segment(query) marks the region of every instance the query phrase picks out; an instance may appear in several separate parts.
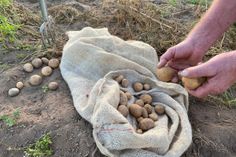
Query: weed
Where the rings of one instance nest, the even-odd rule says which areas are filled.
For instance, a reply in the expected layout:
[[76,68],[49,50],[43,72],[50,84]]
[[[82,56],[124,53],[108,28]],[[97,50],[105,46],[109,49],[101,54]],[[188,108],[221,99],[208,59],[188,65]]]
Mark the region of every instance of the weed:
[[53,150],[50,148],[50,144],[52,144],[52,140],[50,135],[49,133],[44,135],[39,139],[37,140],[35,144],[31,145],[27,148],[26,149],[24,153],[27,155],[25,156],[32,157],[42,157],[49,156],[53,154]]
[[20,113],[19,109],[16,109],[13,113],[12,115],[8,116],[9,115],[4,115],[0,116],[0,120],[1,120],[9,127],[11,127],[15,125],[17,121],[18,117],[19,119]]
[[3,9],[6,7],[7,7],[12,4],[12,0],[1,0],[0,3],[0,8]]
[[17,59],[22,59],[26,57],[28,55],[24,53],[17,53],[16,56]]
[[47,85],[43,85],[42,87],[43,93],[45,93],[49,91],[49,87]]
[[177,1],[175,0],[168,0],[169,4],[173,6],[176,6],[177,5]]

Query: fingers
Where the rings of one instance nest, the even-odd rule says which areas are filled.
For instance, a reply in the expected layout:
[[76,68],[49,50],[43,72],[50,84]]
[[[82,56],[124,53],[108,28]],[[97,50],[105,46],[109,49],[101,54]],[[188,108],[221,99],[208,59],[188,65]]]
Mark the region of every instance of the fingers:
[[166,63],[172,59],[173,57],[174,59],[175,53],[175,48],[171,47],[173,48],[169,48],[160,58],[160,61],[157,67],[160,68],[164,66],[165,64],[166,66]]
[[211,66],[207,63],[203,63],[201,64],[200,64],[196,66],[188,68],[180,72],[179,71],[179,75],[183,76],[184,77],[194,78],[203,77],[211,77],[215,75],[216,75],[216,69],[215,71],[214,67]]

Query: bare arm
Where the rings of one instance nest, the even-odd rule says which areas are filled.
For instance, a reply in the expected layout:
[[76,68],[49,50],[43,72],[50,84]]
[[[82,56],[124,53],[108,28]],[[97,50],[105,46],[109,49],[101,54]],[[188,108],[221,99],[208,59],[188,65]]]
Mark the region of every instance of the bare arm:
[[187,38],[188,39],[193,41],[195,45],[195,47],[199,47],[203,48],[203,51],[206,52],[213,43],[225,32],[232,23],[236,21],[236,0],[214,0],[214,1],[210,8],[201,19],[200,21],[193,29],[189,34]]

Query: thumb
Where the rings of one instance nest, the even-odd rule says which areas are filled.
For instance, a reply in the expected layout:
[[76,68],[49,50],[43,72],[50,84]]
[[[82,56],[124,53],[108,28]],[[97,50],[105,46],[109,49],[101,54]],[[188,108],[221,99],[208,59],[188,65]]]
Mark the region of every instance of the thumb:
[[209,65],[208,63],[201,63],[203,64],[195,65],[197,66],[187,68],[180,72],[179,73],[180,76],[185,77],[192,78],[205,77],[209,77],[214,75],[214,71],[213,70]]

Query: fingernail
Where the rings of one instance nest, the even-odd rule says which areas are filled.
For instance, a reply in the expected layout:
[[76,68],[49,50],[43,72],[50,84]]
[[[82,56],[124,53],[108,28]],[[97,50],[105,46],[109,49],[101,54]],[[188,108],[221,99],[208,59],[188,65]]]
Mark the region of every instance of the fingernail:
[[188,71],[184,70],[180,72],[179,71],[179,75],[184,76],[182,77],[186,77],[188,75]]

